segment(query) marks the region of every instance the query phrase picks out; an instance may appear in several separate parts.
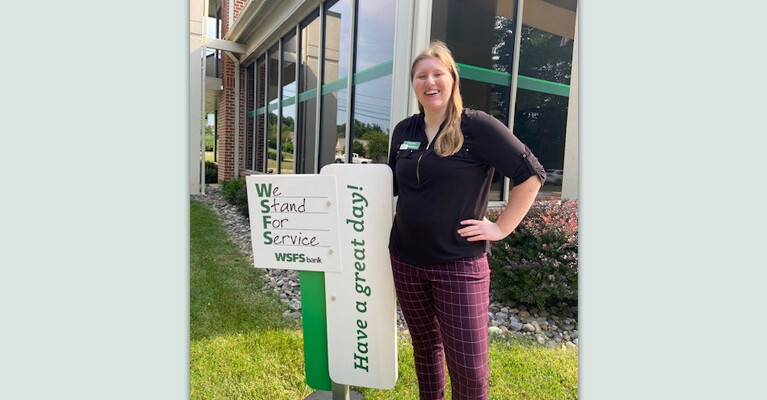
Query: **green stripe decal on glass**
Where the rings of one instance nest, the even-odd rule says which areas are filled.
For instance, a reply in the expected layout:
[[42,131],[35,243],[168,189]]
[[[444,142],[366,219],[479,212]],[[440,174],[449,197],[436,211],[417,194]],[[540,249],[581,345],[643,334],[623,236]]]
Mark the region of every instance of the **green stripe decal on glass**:
[[322,88],[322,94],[324,95],[347,87],[347,77],[343,77],[332,82],[325,84]]
[[[359,72],[353,75],[353,84],[357,85],[363,83],[388,75],[392,73],[393,61],[389,60]],[[323,95],[331,93],[335,91],[343,89],[347,87],[347,77],[343,77],[332,82],[326,84],[322,86],[322,93]],[[304,92],[299,93],[298,98],[299,103],[316,98],[317,89],[313,88]]]
[[[466,79],[508,87],[511,87],[511,75],[507,73],[461,63],[457,63],[461,79]],[[569,85],[518,75],[518,88],[568,97],[570,89]],[[357,85],[383,77],[392,73],[393,61],[389,60],[359,72],[353,75],[353,84]],[[326,84],[322,88],[322,95],[327,94],[347,87],[347,76]],[[314,88],[298,94],[298,103],[316,98],[317,89]],[[293,105],[296,97],[283,98],[283,106]],[[256,115],[261,115],[265,113],[265,107],[256,110]],[[269,112],[276,110],[276,102],[268,106]],[[253,111],[248,111],[248,118],[253,117]]]
[[298,96],[299,100],[299,103],[302,102],[312,99],[316,98],[316,94],[317,90],[318,89],[314,88],[301,93],[300,92]]
[[569,93],[570,89],[569,85],[523,76],[519,75],[518,78],[518,88],[562,96],[569,97]]
[[[466,79],[509,87],[511,86],[511,75],[507,73],[460,63],[456,63],[459,69],[459,75],[461,79]],[[518,75],[518,87],[524,89],[567,97],[569,96],[569,85]]]
[[354,74],[353,79],[353,84],[357,85],[363,83],[388,75],[392,73],[393,60],[390,60],[374,66],[358,72]]
[[295,97],[290,97],[286,98],[283,98],[282,105],[283,107],[291,105],[293,105],[295,101]]
[[305,372],[307,384],[314,389],[328,391],[332,390],[329,374],[328,357],[327,325],[325,295],[325,278],[323,272],[299,271],[302,308]]
[[507,73],[469,65],[460,63],[456,63],[459,69],[459,75],[461,79],[467,79],[499,85],[509,87],[511,86],[511,75]]
[[[287,98],[284,98],[282,104],[283,107],[288,106],[294,104],[295,98],[296,97],[291,97]],[[262,115],[264,112],[264,107],[260,108],[256,110],[256,115]],[[269,105],[269,110],[272,111],[276,110],[276,102],[275,104]],[[252,110],[247,112],[247,118],[252,118],[254,114]]]

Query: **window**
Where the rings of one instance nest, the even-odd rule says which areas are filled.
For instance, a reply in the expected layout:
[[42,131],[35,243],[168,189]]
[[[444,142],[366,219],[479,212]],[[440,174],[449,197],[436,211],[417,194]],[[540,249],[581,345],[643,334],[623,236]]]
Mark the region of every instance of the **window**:
[[[516,2],[512,0],[435,0],[433,4],[431,35],[432,40],[440,40],[446,43],[458,65],[461,79],[461,92],[465,107],[484,111],[493,116],[506,125],[509,121],[509,106],[513,47],[514,21]],[[504,178],[497,170],[493,177],[489,197],[490,201],[499,201],[504,199]]]
[[352,153],[357,155],[356,162],[369,162],[386,163],[388,157],[391,93],[391,79],[394,32],[394,11],[397,3],[393,0],[382,0],[377,2],[360,2],[358,10],[355,61],[355,71],[353,81],[353,132]]
[[244,154],[245,158],[245,168],[255,170],[256,151],[255,153],[257,136],[255,133],[255,120],[256,118],[254,114],[255,104],[255,64],[252,64],[246,68],[246,111],[245,144]]
[[301,58],[299,80],[299,111],[300,115],[298,132],[299,144],[298,149],[300,153],[295,155],[298,163],[297,170],[302,173],[318,173],[316,153],[317,139],[316,133],[317,125],[317,88],[319,81],[319,68],[320,34],[319,13],[316,9],[300,26],[300,54]]
[[[324,5],[324,25],[321,25],[319,8],[315,10],[256,61],[255,68],[251,67],[255,96],[249,102],[249,119],[253,117],[254,131],[259,140],[247,142],[256,145],[256,155],[266,146],[261,159],[266,159],[265,173],[317,173],[322,166],[337,162],[385,162],[387,157],[390,125],[391,79],[394,31],[395,0],[386,0],[379,2],[361,2],[356,22],[359,28],[355,30],[352,25],[355,4],[353,0],[328,1]],[[356,41],[355,59],[350,59],[352,46]],[[354,98],[349,99],[351,84]],[[259,157],[250,155],[251,162]]]
[[572,60],[576,0],[564,0],[553,2],[542,0],[525,0],[520,43],[518,88],[514,117],[514,133],[530,147],[544,167],[549,171],[553,171],[540,191],[541,195],[550,195],[561,198],[562,185],[561,172],[564,164],[569,88]]
[[347,158],[346,131],[348,93],[347,82],[349,67],[349,55],[352,0],[346,0],[325,3],[324,55],[322,97],[322,118],[320,136],[320,167],[335,162],[345,162]]
[[266,111],[267,117],[267,126],[266,130],[267,144],[267,173],[274,174],[279,173],[278,164],[278,115],[277,104],[278,106],[279,73],[280,69],[278,45],[274,45],[268,52],[267,79],[267,107]]
[[[465,106],[485,111],[507,125],[512,114],[514,134],[534,152],[545,169],[557,171],[563,169],[570,73],[572,56],[576,0],[525,0],[523,13],[516,106],[512,113],[510,102],[511,75],[513,63],[516,5],[515,0],[433,0],[431,37],[445,42],[451,50],[458,65],[461,78],[461,90]],[[495,172],[489,200],[504,200],[506,189],[500,174]],[[561,195],[561,178],[547,179],[540,194]]]
[[256,152],[256,165],[254,169],[261,172],[266,172],[266,159],[265,154],[266,150],[265,141],[266,107],[266,65],[265,58],[263,55],[256,61],[257,69],[257,78],[255,82],[256,89],[254,93],[257,93],[256,100],[255,136],[258,138]]
[[295,160],[294,156],[295,142],[295,128],[297,87],[296,78],[297,46],[297,38],[294,31],[282,39],[282,53],[281,58],[282,62],[281,83],[281,111],[280,116],[281,120],[280,131],[280,173],[286,174],[295,172]]

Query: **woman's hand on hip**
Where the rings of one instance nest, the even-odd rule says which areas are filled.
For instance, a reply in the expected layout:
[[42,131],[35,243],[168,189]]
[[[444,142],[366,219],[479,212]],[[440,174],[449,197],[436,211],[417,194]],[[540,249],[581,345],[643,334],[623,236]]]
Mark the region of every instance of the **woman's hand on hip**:
[[471,219],[460,221],[460,225],[467,225],[466,227],[462,228],[457,231],[461,236],[466,238],[469,242],[485,240],[496,241],[505,238],[509,234],[503,232],[499,225],[490,221],[486,217],[482,220]]

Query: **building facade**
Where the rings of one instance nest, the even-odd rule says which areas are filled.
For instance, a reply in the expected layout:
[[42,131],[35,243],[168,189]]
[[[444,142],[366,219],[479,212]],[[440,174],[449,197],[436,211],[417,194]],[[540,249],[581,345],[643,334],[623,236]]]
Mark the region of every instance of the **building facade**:
[[[190,31],[190,86],[190,112],[190,192],[204,191],[201,156],[204,117],[215,121],[215,156],[220,181],[248,174],[316,173],[328,163],[386,163],[391,131],[398,121],[419,111],[410,86],[409,63],[433,39],[443,40],[458,62],[464,106],[486,111],[508,126],[537,156],[549,174],[540,196],[578,198],[577,61],[576,0],[282,0],[214,0],[191,2]],[[496,173],[491,190],[491,204],[506,201],[509,181]]]

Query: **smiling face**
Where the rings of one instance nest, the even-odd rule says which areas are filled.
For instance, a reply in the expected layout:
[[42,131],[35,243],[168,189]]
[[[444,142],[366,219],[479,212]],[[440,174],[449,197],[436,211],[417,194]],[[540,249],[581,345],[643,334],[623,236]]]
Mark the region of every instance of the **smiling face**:
[[415,65],[413,76],[412,85],[418,101],[426,112],[437,112],[445,110],[450,100],[454,84],[454,80],[448,68],[438,59],[433,57],[429,57],[419,62]]

